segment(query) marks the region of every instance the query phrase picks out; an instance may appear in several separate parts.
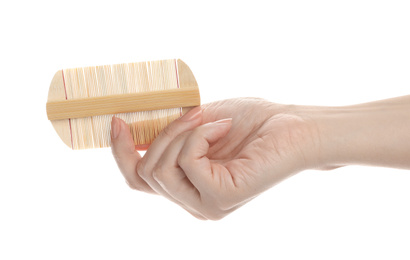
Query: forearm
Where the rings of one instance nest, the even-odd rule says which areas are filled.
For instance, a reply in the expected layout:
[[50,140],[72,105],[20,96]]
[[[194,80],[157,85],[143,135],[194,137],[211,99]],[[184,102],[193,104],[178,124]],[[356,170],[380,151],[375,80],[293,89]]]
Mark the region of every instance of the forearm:
[[328,167],[346,165],[362,165],[379,166],[410,169],[410,96],[402,97],[345,107],[321,108],[313,109],[311,116],[318,130],[318,161],[321,166]]

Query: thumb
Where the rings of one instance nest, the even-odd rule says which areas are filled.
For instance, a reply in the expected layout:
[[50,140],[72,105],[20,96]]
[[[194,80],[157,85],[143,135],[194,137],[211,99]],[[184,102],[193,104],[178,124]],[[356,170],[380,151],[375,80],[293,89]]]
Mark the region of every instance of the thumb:
[[150,192],[153,192],[151,188],[142,180],[136,172],[136,166],[138,162],[141,158],[140,154],[136,151],[133,139],[131,133],[127,124],[122,120],[114,116],[112,119],[111,128],[111,146],[112,152],[119,168],[129,186],[134,189]]
[[207,156],[210,145],[214,143],[226,135],[229,131],[232,125],[232,118],[229,118],[206,124],[196,128],[188,138],[183,147],[179,155],[178,162],[179,166],[181,167],[192,184],[197,188],[199,192],[203,192],[208,191],[211,186],[215,183],[214,179],[218,179],[217,175],[221,174],[221,167],[213,167],[221,165],[213,165]]

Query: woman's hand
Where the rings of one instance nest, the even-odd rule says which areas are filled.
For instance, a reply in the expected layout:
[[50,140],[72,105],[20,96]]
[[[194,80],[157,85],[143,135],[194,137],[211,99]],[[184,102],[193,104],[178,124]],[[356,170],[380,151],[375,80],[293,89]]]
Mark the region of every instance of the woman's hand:
[[165,128],[150,146],[142,159],[136,150],[127,126],[121,119],[113,118],[112,127],[112,151],[120,169],[130,187],[137,190],[159,194],[178,204],[196,217],[202,219],[220,219],[280,181],[302,170],[316,167],[319,152],[318,133],[315,125],[310,119],[299,116],[292,112],[292,106],[279,105],[260,99],[245,98],[221,101],[212,103],[195,108]]
[[278,182],[304,169],[330,169],[344,165],[356,164],[410,169],[410,95],[396,98],[346,107],[319,107],[278,105],[259,99],[235,99],[216,102],[192,109],[191,111],[165,128],[150,146],[142,159],[136,150],[127,125],[115,117],[112,126],[112,150],[121,171],[131,187],[138,190],[160,194],[181,206],[195,216],[202,219],[220,219]]

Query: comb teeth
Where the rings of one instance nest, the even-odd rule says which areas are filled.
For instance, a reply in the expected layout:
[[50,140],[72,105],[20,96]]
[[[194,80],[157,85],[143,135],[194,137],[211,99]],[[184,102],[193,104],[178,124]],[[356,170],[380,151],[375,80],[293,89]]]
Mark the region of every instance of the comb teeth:
[[[172,89],[178,88],[178,73],[176,60],[164,60],[158,61],[133,63],[68,69],[62,71],[66,98],[69,100],[74,99],[124,94]],[[181,115],[181,109],[178,108],[160,110],[115,114],[115,116],[123,120],[129,125],[134,141],[136,145],[152,143],[152,141],[164,127]],[[111,121],[114,114],[97,116],[82,118],[69,119],[71,139],[71,145],[73,149],[97,148],[110,146]]]

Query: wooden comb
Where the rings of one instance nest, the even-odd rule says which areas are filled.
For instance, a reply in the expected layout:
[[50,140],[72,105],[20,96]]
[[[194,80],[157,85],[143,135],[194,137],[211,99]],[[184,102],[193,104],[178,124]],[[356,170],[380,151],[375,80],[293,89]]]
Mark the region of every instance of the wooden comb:
[[53,77],[49,91],[47,105],[47,115],[57,133],[64,143],[73,149],[80,149],[104,147],[110,146],[111,121],[113,116],[120,118],[128,124],[136,145],[149,144],[165,126],[185,113],[192,107],[200,105],[200,99],[198,85],[189,67],[180,59],[109,65],[59,70]]

